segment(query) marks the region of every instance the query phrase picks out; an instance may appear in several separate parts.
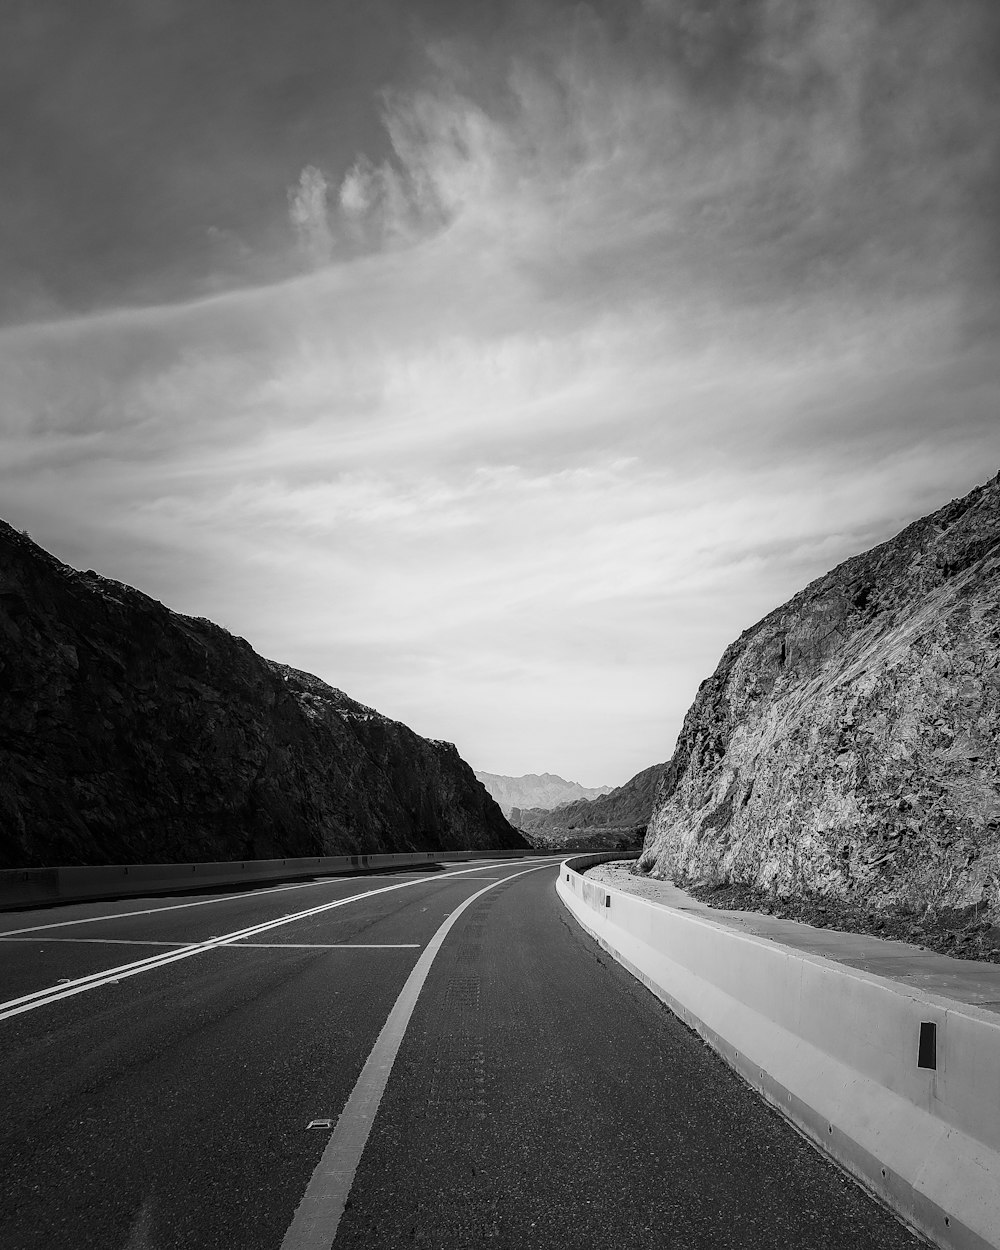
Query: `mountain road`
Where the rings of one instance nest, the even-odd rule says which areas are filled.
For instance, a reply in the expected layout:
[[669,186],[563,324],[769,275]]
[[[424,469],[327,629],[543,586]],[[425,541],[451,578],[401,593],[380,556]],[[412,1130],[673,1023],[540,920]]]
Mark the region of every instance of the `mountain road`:
[[78,904],[0,915],[0,1033],[4,1115],[0,1121],[0,1246],[8,1250],[303,1250],[319,1247],[601,1247],[889,1250],[922,1244],[798,1135],[651,994],[575,925],[554,893],[559,859],[525,858],[205,895]]

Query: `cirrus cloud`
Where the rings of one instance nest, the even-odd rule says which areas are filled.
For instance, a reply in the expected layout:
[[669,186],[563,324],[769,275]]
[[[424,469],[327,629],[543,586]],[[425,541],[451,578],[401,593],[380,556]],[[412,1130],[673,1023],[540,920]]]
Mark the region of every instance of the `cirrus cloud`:
[[551,769],[593,784],[617,782],[668,753],[687,703],[731,636],[841,558],[875,542],[989,474],[998,458],[995,230],[998,94],[985,65],[993,19],[973,1],[876,8],[849,0],[694,4],[665,0],[636,7],[628,22],[579,7],[571,23],[547,5],[513,17],[487,42],[472,35],[428,40],[419,77],[382,91],[382,149],[317,150],[289,190],[280,229],[295,231],[306,273],[244,290],[0,331],[3,443],[0,478],[7,514],[68,560],[132,581],[179,609],[216,618],[273,656],[312,670],[431,736],[453,738],[475,765],[510,774]]

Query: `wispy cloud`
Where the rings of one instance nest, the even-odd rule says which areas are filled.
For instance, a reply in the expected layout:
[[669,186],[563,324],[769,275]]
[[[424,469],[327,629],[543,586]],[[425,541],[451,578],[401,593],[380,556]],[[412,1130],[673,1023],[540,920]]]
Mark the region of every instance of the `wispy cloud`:
[[384,148],[335,161],[319,149],[292,187],[276,233],[294,231],[308,272],[268,286],[0,332],[4,444],[0,480],[7,514],[68,559],[135,582],[179,609],[215,617],[268,653],[316,672],[433,736],[453,737],[476,764],[509,773],[550,768],[592,783],[613,782],[668,754],[685,706],[732,636],[815,575],[988,475],[998,458],[995,237],[987,207],[996,193],[998,99],[982,51],[991,21],[973,0],[878,10],[854,0],[701,5],[665,0],[640,7],[624,25],[580,7],[568,28],[542,5],[504,25],[487,44],[465,37],[428,42],[422,78],[383,92]]
[[328,183],[321,171],[313,165],[308,165],[302,171],[297,185],[289,190],[288,195],[290,218],[303,253],[314,264],[324,264],[330,260],[333,249],[333,240],[328,213]]
[[408,239],[414,211],[401,176],[388,161],[377,166],[365,157],[360,157],[344,177],[339,194],[339,204],[344,222],[355,238],[371,244],[382,245]]

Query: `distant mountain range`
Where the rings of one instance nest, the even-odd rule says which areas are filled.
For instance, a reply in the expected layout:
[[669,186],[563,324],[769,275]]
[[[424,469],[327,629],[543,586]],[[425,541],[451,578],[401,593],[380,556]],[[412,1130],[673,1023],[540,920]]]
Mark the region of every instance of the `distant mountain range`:
[[593,799],[610,792],[612,787],[606,786],[590,788],[550,773],[512,777],[477,771],[475,775],[509,819],[514,809],[531,808],[550,809],[569,801]]
[[518,811],[513,822],[535,847],[556,850],[628,850],[641,848],[665,766],[661,763],[647,768],[619,787],[590,801],[571,801],[551,810],[523,808]]

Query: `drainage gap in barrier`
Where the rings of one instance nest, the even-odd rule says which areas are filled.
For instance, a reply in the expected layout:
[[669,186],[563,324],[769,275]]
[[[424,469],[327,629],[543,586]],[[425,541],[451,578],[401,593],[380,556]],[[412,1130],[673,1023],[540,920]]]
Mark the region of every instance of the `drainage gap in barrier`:
[[918,1055],[918,1067],[928,1069],[936,1070],[936,1022],[921,1022],[919,1028]]

